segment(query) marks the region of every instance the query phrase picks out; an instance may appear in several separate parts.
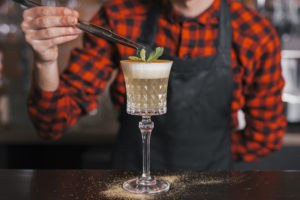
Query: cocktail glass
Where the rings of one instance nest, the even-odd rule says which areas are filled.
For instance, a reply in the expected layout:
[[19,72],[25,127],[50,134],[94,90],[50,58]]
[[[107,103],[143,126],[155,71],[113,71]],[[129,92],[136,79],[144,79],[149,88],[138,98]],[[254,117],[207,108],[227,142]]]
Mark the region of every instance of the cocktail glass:
[[155,60],[152,62],[141,62],[127,60],[121,61],[125,79],[127,98],[127,114],[142,116],[142,121],[138,123],[142,135],[143,151],[143,173],[141,178],[127,181],[123,185],[124,189],[134,193],[145,193],[143,194],[158,193],[168,191],[170,187],[170,183],[160,180],[155,180],[150,175],[150,138],[154,125],[150,118],[154,115],[161,115],[166,113],[167,109],[166,105],[168,81],[171,68],[173,62],[165,60]]

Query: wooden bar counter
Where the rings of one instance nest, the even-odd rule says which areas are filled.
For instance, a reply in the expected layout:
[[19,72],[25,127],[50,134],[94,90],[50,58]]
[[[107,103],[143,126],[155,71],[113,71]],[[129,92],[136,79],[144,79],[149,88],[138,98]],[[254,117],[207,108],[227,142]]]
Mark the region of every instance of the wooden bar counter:
[[300,200],[300,172],[296,171],[202,171],[197,172],[189,171],[153,171],[151,174],[157,178],[166,180],[171,184],[171,188],[169,192],[157,195],[151,195],[133,194],[123,190],[122,187],[123,182],[141,175],[140,171],[87,170],[86,170],[0,170],[0,199],[7,200],[16,200],[20,199],[25,200],[76,200],[133,199],[178,199],[229,200],[295,200]]

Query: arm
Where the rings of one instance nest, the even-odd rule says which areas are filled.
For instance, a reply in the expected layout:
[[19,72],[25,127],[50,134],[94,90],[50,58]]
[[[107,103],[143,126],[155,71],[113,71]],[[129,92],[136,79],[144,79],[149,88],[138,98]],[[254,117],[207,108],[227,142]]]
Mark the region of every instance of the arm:
[[252,82],[245,92],[245,106],[243,110],[245,114],[246,121],[246,125],[245,129],[232,134],[232,146],[233,158],[236,160],[243,160],[248,162],[257,161],[272,154],[277,150],[281,148],[283,142],[282,139],[284,135],[287,121],[284,112],[284,104],[281,99],[282,90],[284,85],[284,81],[281,72],[280,41],[274,30],[273,30],[267,42],[262,47],[257,49],[255,60],[255,73],[252,78]]
[[[28,109],[30,117],[34,124],[40,136],[44,138],[55,139],[61,137],[64,131],[73,125],[80,118],[85,114],[97,108],[98,104],[97,100],[97,96],[104,90],[108,80],[110,79],[111,73],[117,66],[116,62],[119,58],[116,47],[110,43],[102,39],[97,38],[88,34],[84,34],[84,45],[83,49],[76,49],[72,51],[70,61],[67,68],[60,77],[58,88],[54,91],[50,92],[44,90],[38,86],[35,80],[33,82],[28,102]],[[105,9],[101,9],[99,13],[92,19],[92,23],[102,26],[110,30],[110,28],[106,14]]]

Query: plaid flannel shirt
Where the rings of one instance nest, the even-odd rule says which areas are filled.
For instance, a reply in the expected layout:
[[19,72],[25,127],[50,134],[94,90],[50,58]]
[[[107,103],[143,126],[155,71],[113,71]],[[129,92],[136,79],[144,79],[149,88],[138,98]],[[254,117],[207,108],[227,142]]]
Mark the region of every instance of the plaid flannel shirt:
[[[234,160],[254,161],[270,155],[282,146],[282,138],[285,132],[286,120],[284,113],[284,105],[281,99],[281,95],[284,82],[281,71],[280,41],[274,29],[267,20],[262,17],[256,11],[245,8],[240,2],[228,0],[230,5],[231,21],[233,31],[231,52],[233,80],[234,86],[231,117],[231,126],[232,152]],[[126,94],[123,74],[120,68],[120,60],[125,59],[135,54],[135,50],[97,38],[89,34],[84,34],[84,48],[72,50],[70,61],[66,69],[60,77],[60,83],[58,89],[53,92],[42,91],[33,81],[32,87],[28,101],[28,108],[30,116],[41,137],[53,139],[57,139],[82,116],[97,108],[97,97],[104,89],[114,69],[119,69],[117,77],[111,87],[111,95],[114,105],[118,110],[124,103]],[[220,0],[216,0],[207,10],[197,17],[193,18],[186,18],[173,8],[169,0],[163,0],[163,6],[159,21],[159,27],[155,40],[156,46],[164,47],[166,53],[184,59],[207,56],[217,53]],[[141,34],[141,26],[145,20],[147,11],[151,5],[144,0],[114,0],[104,4],[97,14],[92,18],[91,22],[108,29],[135,42]],[[244,111],[247,125],[243,130],[237,131],[238,127],[237,112],[240,108]]]

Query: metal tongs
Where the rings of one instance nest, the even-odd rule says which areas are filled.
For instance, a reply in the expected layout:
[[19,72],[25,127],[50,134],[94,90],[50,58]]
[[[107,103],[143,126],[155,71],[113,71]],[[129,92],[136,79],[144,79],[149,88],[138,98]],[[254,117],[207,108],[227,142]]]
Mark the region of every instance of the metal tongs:
[[[136,49],[145,49],[145,47],[141,45],[116,34],[112,32],[112,31],[99,26],[97,26],[86,21],[79,19],[78,18],[78,22],[75,26],[84,31],[100,38],[114,42],[131,48]],[[30,0],[12,0],[15,1],[17,3],[21,4],[29,8],[37,7],[40,6],[44,6],[40,4],[32,1]]]

